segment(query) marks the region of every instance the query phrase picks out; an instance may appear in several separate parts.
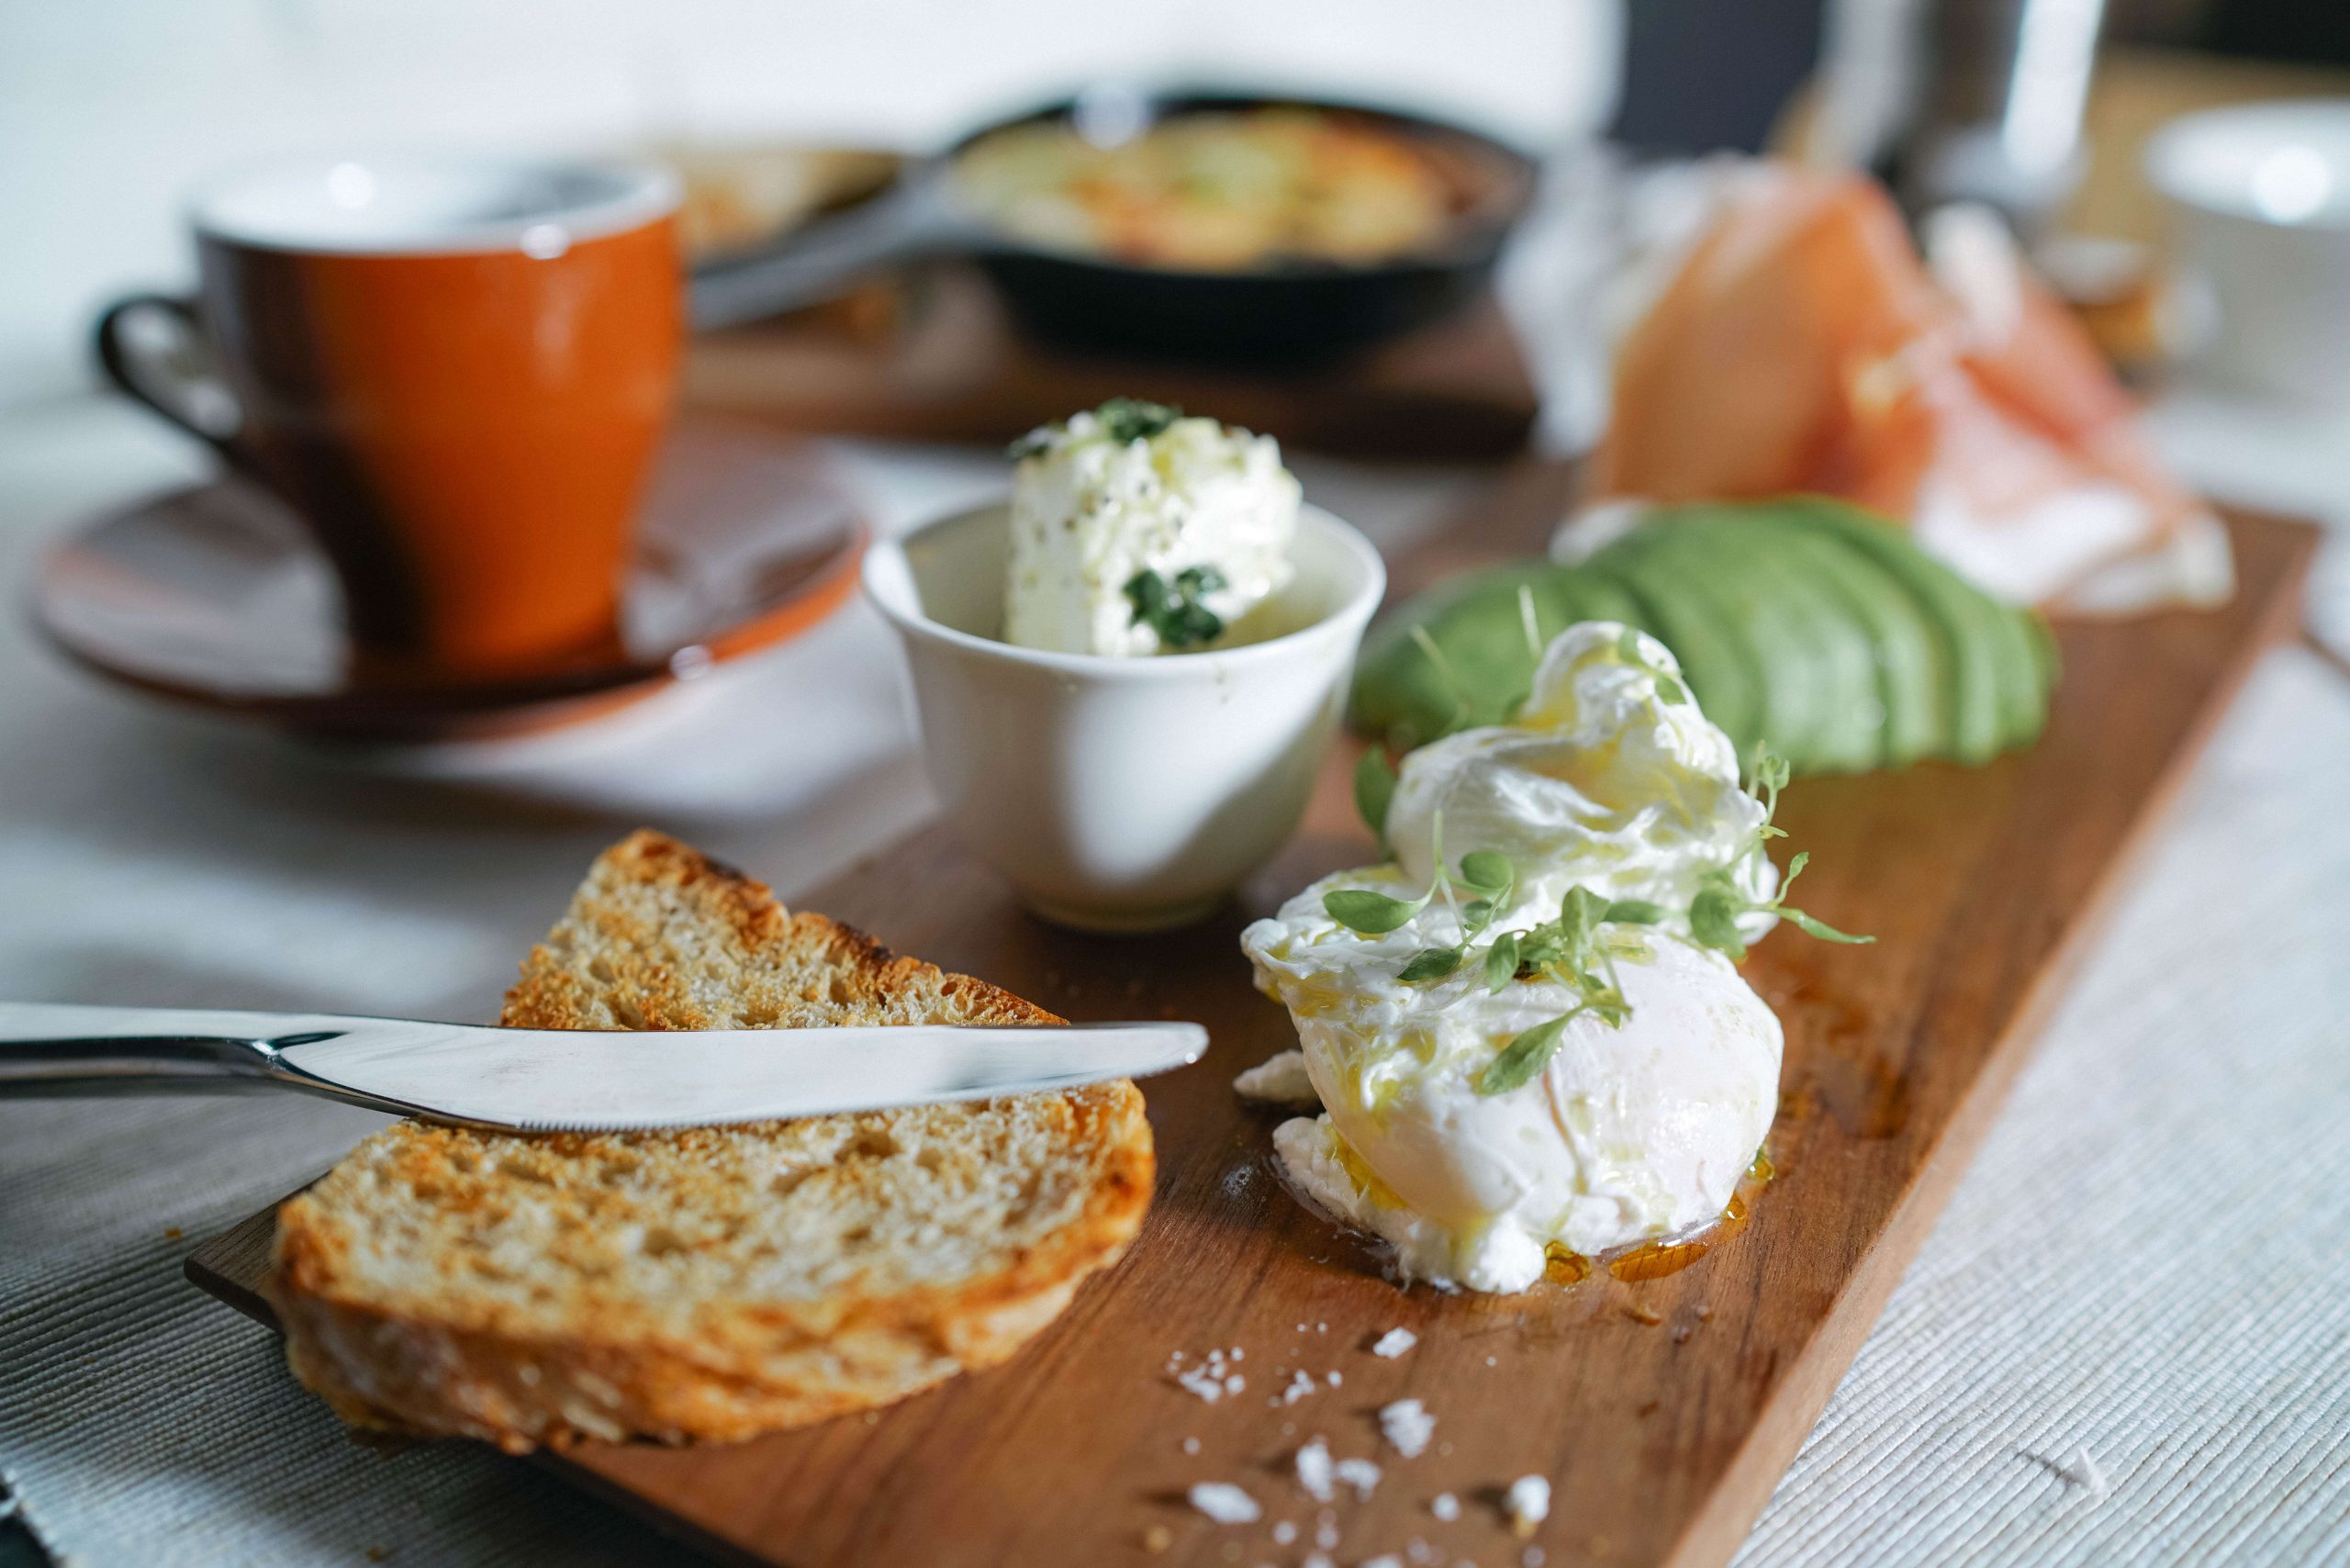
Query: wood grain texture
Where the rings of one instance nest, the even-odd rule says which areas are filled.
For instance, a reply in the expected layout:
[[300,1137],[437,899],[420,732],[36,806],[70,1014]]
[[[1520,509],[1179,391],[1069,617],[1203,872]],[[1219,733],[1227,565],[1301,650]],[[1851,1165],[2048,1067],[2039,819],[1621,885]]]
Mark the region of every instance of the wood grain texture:
[[[1495,1488],[1539,1471],[1557,1488],[1552,1518],[1537,1538],[1551,1564],[1721,1563],[1741,1540],[1980,1141],[2111,888],[2260,650],[2290,631],[2314,531],[2274,519],[2233,517],[2242,592],[2224,610],[2060,628],[2066,669],[2050,730],[2037,748],[1975,771],[1930,764],[1895,774],[1799,782],[1782,808],[1793,846],[1815,852],[1804,902],[1827,921],[1879,935],[1868,949],[1770,938],[1747,969],[1787,1025],[1783,1108],[1767,1147],[1777,1170],[1744,1225],[1675,1273],[1628,1282],[1607,1272],[1512,1299],[1396,1290],[1367,1250],[1283,1192],[1269,1158],[1273,1114],[1236,1101],[1231,1076],[1292,1041],[1284,1014],[1251,989],[1236,932],[1313,876],[1368,857],[1336,764],[1304,832],[1229,911],[1188,933],[1136,941],[1074,936],[1028,919],[939,829],[925,830],[800,901],[867,927],[900,948],[987,978],[1079,1020],[1166,1014],[1203,1021],[1214,1042],[1205,1064],[1146,1085],[1161,1161],[1155,1209],[1131,1255],[1014,1361],[877,1413],[722,1449],[596,1448],[541,1461],[727,1553],[778,1563],[1296,1563],[1310,1547],[1316,1511],[1289,1479],[1292,1453],[1315,1433],[1388,1471],[1373,1498],[1337,1506],[1342,1562],[1428,1540],[1450,1562],[1516,1562]],[[1533,466],[1397,572],[1405,587],[1472,559],[1525,548],[1557,513],[1562,473]],[[250,1312],[270,1233],[265,1214],[196,1252],[190,1275]],[[1169,1353],[1243,1346],[1246,1391],[1207,1406],[1165,1377]],[[1201,1479],[1238,1482],[1268,1506],[1257,1526],[1217,1527],[1184,1506],[1183,1489]],[[1377,1438],[1377,1408],[1418,1396],[1437,1418],[1437,1447],[1404,1461]],[[1295,1368],[1345,1378],[1292,1406],[1268,1403]],[[1420,1337],[1399,1360],[1369,1355],[1369,1342],[1399,1324]],[[1458,1522],[1435,1521],[1427,1502],[1442,1490],[1463,1501]],[[1285,1550],[1268,1532],[1282,1518],[1304,1530]]]

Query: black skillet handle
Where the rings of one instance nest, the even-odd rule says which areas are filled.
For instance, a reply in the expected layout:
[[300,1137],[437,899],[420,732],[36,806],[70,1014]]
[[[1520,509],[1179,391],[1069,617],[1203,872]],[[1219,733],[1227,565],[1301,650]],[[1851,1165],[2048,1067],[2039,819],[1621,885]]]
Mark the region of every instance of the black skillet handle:
[[695,268],[688,286],[690,320],[697,330],[737,326],[838,296],[866,274],[886,264],[960,249],[968,242],[967,231],[953,215],[935,173],[917,169],[892,188],[838,215],[795,230],[778,245],[746,255],[722,258]]

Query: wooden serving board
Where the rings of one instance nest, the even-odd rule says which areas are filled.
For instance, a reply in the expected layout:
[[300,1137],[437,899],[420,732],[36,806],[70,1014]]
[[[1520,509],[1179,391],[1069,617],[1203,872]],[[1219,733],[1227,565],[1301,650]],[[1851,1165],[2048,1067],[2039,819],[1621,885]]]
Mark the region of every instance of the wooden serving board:
[[[1191,931],[1148,939],[1083,938],[1035,923],[940,830],[923,831],[804,899],[908,951],[991,980],[1079,1020],[1165,1014],[1203,1021],[1214,1041],[1205,1064],[1146,1085],[1160,1166],[1154,1210],[1130,1255],[1013,1361],[878,1412],[726,1448],[592,1447],[540,1462],[720,1552],[774,1564],[1297,1564],[1312,1548],[1318,1513],[1290,1477],[1292,1452],[1313,1434],[1386,1469],[1374,1495],[1336,1505],[1337,1561],[1351,1563],[1426,1540],[1447,1563],[1517,1564],[1523,1549],[1502,1524],[1496,1489],[1530,1472],[1550,1478],[1557,1501],[1536,1541],[1556,1564],[1722,1563],[1740,1542],[1974,1152],[2112,887],[2260,650],[2289,630],[2315,532],[2302,524],[2232,517],[2242,591],[2223,610],[2061,628],[2065,671],[2049,732],[2035,749],[1973,772],[1942,766],[1796,785],[1780,819],[1815,859],[1803,902],[1826,920],[1879,936],[1864,949],[1774,936],[1747,969],[1787,1025],[1783,1106],[1767,1148],[1776,1173],[1715,1244],[1665,1259],[1506,1299],[1395,1288],[1368,1251],[1284,1192],[1269,1158],[1275,1114],[1237,1101],[1232,1075],[1292,1041],[1284,1014],[1251,989],[1236,932],[1314,876],[1368,857],[1337,762],[1304,831],[1227,913]],[[1403,580],[1529,545],[1557,513],[1562,473],[1534,467],[1398,573]],[[256,1316],[272,1218],[264,1213],[195,1253],[190,1276]],[[1241,1347],[1244,1392],[1206,1405],[1168,1378],[1170,1353]],[[1267,1506],[1257,1525],[1217,1526],[1185,1506],[1184,1489],[1203,1479],[1238,1483]],[[1379,1439],[1376,1410],[1417,1396],[1436,1418],[1436,1446],[1405,1461]],[[1398,1325],[1419,1336],[1407,1355],[1377,1359],[1367,1346]],[[1292,1406],[1271,1402],[1298,1369],[1322,1384]],[[1457,1522],[1434,1519],[1428,1500],[1449,1490],[1463,1505]]]

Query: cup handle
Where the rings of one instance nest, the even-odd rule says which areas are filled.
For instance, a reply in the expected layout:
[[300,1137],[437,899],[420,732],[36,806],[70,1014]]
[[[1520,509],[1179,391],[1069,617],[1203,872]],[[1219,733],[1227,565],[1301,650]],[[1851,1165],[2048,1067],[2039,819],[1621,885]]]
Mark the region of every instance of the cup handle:
[[[107,307],[95,322],[93,344],[101,368],[118,388],[161,417],[208,443],[237,468],[251,468],[249,455],[237,441],[244,420],[233,396],[206,364],[208,356],[193,301],[182,297],[146,293],[127,296]],[[142,331],[141,321],[169,322],[165,334]]]

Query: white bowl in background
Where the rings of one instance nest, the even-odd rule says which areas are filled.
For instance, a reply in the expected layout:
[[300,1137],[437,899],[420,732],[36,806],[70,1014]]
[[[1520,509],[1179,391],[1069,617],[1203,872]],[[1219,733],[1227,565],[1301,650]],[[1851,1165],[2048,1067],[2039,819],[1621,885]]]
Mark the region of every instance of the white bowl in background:
[[2175,257],[2211,318],[2202,342],[2190,354],[2190,370],[2215,382],[2311,403],[2350,401],[2350,99],[2310,99],[2256,104],[2198,112],[2166,124],[2147,144],[2144,167],[2148,180],[2173,206]]
[[1341,712],[1361,633],[1384,592],[1385,572],[1377,550],[1355,530],[1317,507],[1303,508],[1292,552],[1293,580],[1277,598],[1295,629],[1242,647],[1127,659],[1029,650],[999,641],[1009,554],[1008,510],[1001,504],[946,518],[868,550],[864,567],[865,590],[902,638],[929,776],[965,846],[1009,879],[1027,906],[1054,922],[1092,930],[1146,931],[1200,919],[1278,850],[1300,822]]

